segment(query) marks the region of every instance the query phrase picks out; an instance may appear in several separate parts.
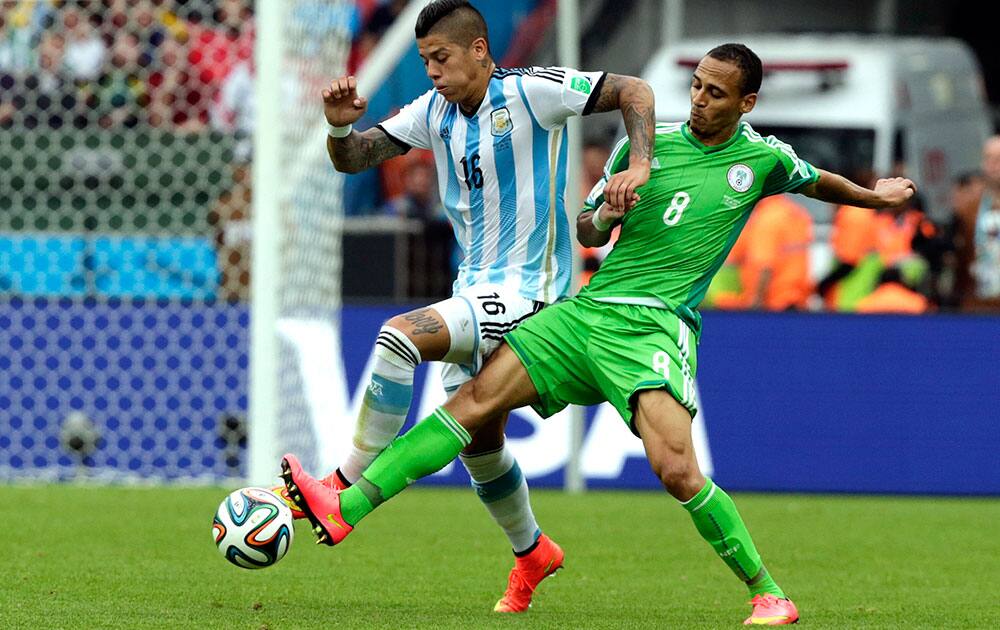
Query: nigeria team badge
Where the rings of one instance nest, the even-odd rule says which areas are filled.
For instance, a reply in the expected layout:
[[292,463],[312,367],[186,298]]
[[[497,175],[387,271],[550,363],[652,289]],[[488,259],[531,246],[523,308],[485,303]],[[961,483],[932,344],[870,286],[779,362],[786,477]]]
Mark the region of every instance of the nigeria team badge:
[[727,177],[728,182],[732,189],[740,193],[747,192],[752,186],[754,182],[754,174],[752,169],[746,164],[739,163],[734,165],[728,170]]
[[491,127],[492,135],[499,137],[506,135],[512,130],[512,122],[508,108],[504,107],[494,110],[491,114]]

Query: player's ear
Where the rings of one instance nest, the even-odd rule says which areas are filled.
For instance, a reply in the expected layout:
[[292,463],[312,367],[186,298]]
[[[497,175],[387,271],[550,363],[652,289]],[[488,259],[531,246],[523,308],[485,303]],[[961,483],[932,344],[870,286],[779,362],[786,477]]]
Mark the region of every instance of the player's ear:
[[740,105],[740,112],[744,115],[750,113],[754,108],[757,101],[757,93],[752,93],[742,97]]
[[489,56],[489,49],[487,41],[482,37],[478,37],[471,43],[470,48],[474,57],[477,62],[482,62]]

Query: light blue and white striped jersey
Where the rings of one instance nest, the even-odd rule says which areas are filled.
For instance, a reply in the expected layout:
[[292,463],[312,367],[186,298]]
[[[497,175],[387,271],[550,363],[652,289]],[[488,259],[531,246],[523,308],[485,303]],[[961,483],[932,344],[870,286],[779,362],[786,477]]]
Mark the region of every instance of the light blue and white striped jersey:
[[557,67],[495,69],[480,109],[469,118],[432,88],[378,127],[405,149],[412,147],[430,149],[434,155],[441,199],[464,255],[454,287],[455,291],[477,284],[496,283],[514,288],[526,298],[551,303],[569,293],[573,250],[564,204],[567,182],[567,141],[564,123],[569,116],[588,114],[594,106],[605,75]]

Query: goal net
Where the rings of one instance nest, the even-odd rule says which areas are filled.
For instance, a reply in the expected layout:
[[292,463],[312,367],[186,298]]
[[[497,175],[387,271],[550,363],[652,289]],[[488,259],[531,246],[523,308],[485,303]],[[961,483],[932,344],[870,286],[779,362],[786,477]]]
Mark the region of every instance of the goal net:
[[[321,115],[318,88],[344,69],[354,26],[354,4],[345,0],[302,0],[253,3],[246,0],[133,0],[48,2],[20,0],[0,7],[0,345],[0,479],[61,479],[214,481],[247,477],[252,317],[261,290],[273,299],[273,451],[288,449],[316,458],[315,404],[304,380],[302,347],[335,344],[340,272],[340,181],[321,152],[303,150],[324,140],[314,134]],[[268,277],[256,279],[255,211],[261,178],[274,182],[275,190],[265,191],[276,224]],[[258,90],[262,55],[254,53],[269,26],[261,11],[276,12],[277,80]],[[277,114],[263,123],[276,137],[268,164],[279,164],[277,172],[253,173],[260,146],[260,106]],[[263,92],[274,95],[274,104],[260,103]]]

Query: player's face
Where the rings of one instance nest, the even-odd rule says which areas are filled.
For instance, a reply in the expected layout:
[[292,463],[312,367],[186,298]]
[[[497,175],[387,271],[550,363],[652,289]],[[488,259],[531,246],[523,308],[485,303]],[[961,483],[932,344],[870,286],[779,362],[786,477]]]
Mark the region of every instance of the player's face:
[[691,100],[690,127],[695,134],[702,137],[711,137],[734,127],[742,115],[752,110],[756,100],[756,94],[742,95],[741,90],[742,75],[738,65],[706,56],[700,62],[693,75],[691,85]]
[[468,46],[449,40],[445,35],[432,33],[417,40],[418,51],[425,65],[427,75],[432,81],[437,92],[448,101],[461,103],[467,100],[474,93],[483,74],[489,71],[487,60],[488,48],[484,39],[478,38]]

